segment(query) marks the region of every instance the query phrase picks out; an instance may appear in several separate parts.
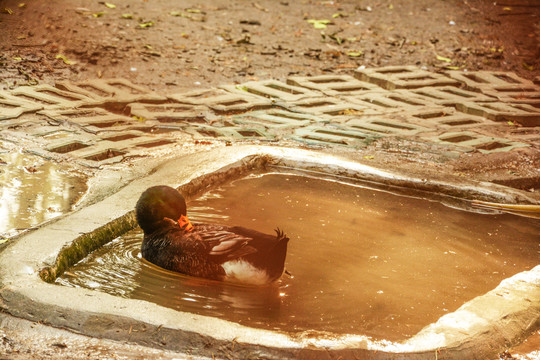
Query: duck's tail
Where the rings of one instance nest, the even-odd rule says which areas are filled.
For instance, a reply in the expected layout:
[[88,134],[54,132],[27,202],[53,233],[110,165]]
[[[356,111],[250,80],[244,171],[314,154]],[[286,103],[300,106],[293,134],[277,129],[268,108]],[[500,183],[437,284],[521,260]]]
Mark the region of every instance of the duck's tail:
[[276,228],[275,231],[277,235],[277,239],[279,243],[283,242],[287,243],[290,239],[286,236],[284,232],[278,228]]

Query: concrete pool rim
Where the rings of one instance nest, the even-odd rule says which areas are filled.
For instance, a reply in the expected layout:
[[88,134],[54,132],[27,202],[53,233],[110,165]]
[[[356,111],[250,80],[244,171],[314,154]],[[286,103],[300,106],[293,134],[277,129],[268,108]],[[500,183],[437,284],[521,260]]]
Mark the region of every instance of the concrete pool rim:
[[268,166],[299,169],[393,186],[407,186],[422,191],[443,194],[449,198],[475,198],[483,200],[512,203],[531,200],[522,192],[496,185],[466,181],[434,181],[381,170],[339,157],[305,150],[259,146],[235,146],[216,149],[175,159],[157,168],[151,175],[135,181],[104,200],[84,208],[23,236],[0,253],[0,308],[13,315],[65,328],[88,335],[135,342],[144,345],[182,351],[189,349],[194,353],[207,356],[232,353],[237,357],[298,358],[353,356],[376,359],[397,358],[441,358],[486,358],[514,343],[540,327],[540,266],[506,279],[495,289],[466,303],[455,312],[446,315],[400,344],[373,340],[361,335],[337,336],[306,332],[294,335],[251,328],[223,320],[171,310],[141,300],[125,299],[95,291],[58,286],[44,282],[39,276],[55,278],[68,264],[58,263],[58,253],[70,246],[75,256],[85,256],[85,243],[112,236],[134,226],[132,210],[140,193],[150,186],[158,183],[171,185],[193,195],[218,182],[262,170]]

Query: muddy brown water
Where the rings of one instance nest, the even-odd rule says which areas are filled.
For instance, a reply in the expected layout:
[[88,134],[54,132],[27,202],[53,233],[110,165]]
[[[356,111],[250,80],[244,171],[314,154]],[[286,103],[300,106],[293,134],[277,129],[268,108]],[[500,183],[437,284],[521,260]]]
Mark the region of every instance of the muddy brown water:
[[143,235],[138,228],[111,242],[85,259],[56,281],[62,285],[90,288],[125,297],[145,300],[174,309],[227,319],[249,326],[293,332],[305,330],[316,330],[367,335],[377,339],[397,341],[411,336],[446,313],[454,311],[465,302],[496,287],[503,279],[537,265],[540,252],[538,240],[540,221],[507,214],[490,215],[454,209],[433,201],[403,196],[338,182],[294,175],[269,174],[262,176],[251,176],[214,190],[189,203],[188,216],[195,222],[215,222],[248,227],[271,233],[278,225],[290,238],[286,267],[293,277],[285,275],[275,285],[264,287],[244,287],[193,278],[163,270],[141,259],[140,246]]
[[0,153],[0,238],[14,235],[21,231],[58,216],[70,210],[75,203],[83,196],[87,189],[86,177],[72,171],[67,167],[30,154],[16,151]]

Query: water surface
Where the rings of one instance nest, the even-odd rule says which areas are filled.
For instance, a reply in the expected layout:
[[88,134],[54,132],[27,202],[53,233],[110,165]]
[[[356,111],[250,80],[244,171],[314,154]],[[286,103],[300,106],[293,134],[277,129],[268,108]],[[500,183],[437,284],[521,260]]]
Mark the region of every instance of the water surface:
[[396,195],[341,183],[295,175],[268,174],[263,176],[251,176],[210,192],[189,204],[188,215],[195,222],[214,222],[248,227],[270,233],[278,226],[285,231],[290,238],[286,267],[293,277],[286,275],[275,285],[259,288],[242,287],[187,277],[157,268],[140,258],[141,231],[136,229],[113,241],[94,253],[56,281],[61,284],[96,289],[120,296],[146,300],[175,309],[223,318],[250,326],[294,332],[313,329],[341,333],[364,334],[378,339],[401,340],[411,336],[446,313],[454,311],[465,302],[496,287],[501,280],[538,264],[540,223],[536,220],[509,215],[487,215],[456,210],[432,201]]
[[12,236],[23,230],[39,224],[58,216],[70,210],[77,200],[81,198],[87,189],[86,182],[86,176],[71,170],[69,166],[49,161],[37,156],[17,151],[4,151],[0,149],[0,238]]

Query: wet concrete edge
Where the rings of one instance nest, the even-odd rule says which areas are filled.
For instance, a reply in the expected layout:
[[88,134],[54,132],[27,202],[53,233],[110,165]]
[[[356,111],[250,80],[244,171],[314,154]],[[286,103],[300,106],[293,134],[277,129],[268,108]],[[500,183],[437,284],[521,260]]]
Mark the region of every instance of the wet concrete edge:
[[[232,176],[256,170],[267,165],[295,168],[395,185],[405,185],[428,191],[442,192],[453,196],[511,203],[534,200],[522,192],[492,184],[458,181],[435,182],[416,177],[388,172],[337,157],[304,150],[255,146],[237,146],[217,149],[172,160],[158,167],[151,175],[135,181],[106,199],[23,236],[0,254],[0,307],[9,314],[69,329],[88,335],[135,342],[144,345],[196,353],[207,356],[233,354],[240,357],[252,356],[274,358],[336,358],[344,356],[379,359],[432,358],[436,352],[440,358],[484,358],[519,340],[540,327],[540,266],[505,280],[495,289],[465,304],[455,312],[444,316],[401,344],[375,342],[361,335],[319,337],[308,333],[292,336],[282,333],[250,328],[223,320],[170,310],[144,301],[120,298],[95,291],[57,286],[41,281],[39,273],[46,265],[60,271],[54,264],[59,262],[58,253],[83,235],[88,236],[116,219],[128,217],[140,193],[148,187],[159,183],[177,187],[182,185],[185,192],[194,195],[217,181],[225,181]],[[211,177],[202,176],[214,172]]]

